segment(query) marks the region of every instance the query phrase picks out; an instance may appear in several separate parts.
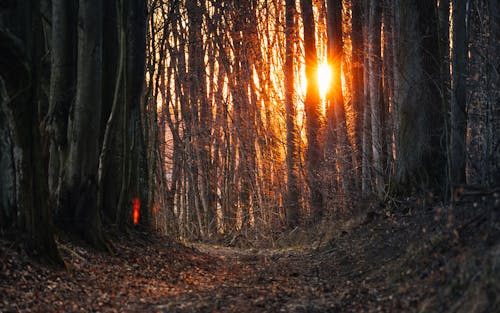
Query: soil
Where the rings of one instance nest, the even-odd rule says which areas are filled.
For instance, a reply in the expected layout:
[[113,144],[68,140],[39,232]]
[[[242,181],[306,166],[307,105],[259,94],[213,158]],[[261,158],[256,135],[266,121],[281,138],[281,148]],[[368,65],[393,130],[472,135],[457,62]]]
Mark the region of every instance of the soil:
[[378,210],[361,213],[358,217],[333,228],[328,239],[318,248],[300,247],[273,249],[254,249],[233,248],[204,244],[180,244],[161,238],[134,234],[127,239],[119,238],[114,240],[117,253],[113,255],[97,252],[78,242],[59,239],[59,246],[69,270],[56,269],[42,265],[29,258],[17,242],[0,240],[0,312],[500,312],[500,212],[497,195],[489,195],[451,206],[429,205],[418,199],[410,199],[385,205]]

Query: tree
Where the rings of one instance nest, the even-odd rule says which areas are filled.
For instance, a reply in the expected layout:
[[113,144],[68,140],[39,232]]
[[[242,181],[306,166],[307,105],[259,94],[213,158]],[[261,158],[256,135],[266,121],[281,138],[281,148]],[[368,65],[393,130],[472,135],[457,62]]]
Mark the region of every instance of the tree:
[[15,200],[15,206],[6,206],[6,215],[19,231],[25,232],[28,236],[28,251],[45,259],[51,263],[59,265],[63,264],[54,239],[48,204],[47,170],[46,165],[48,149],[44,142],[45,135],[40,132],[39,126],[42,114],[40,102],[42,98],[41,84],[42,78],[41,66],[43,50],[43,36],[39,1],[12,4],[12,16],[16,16],[4,28],[0,28],[1,47],[0,76],[0,95],[2,115],[9,129],[11,147],[1,147],[11,151],[12,159],[8,160],[8,164],[14,170],[1,166],[2,185],[7,186],[14,184],[14,193],[10,195],[8,190],[1,195],[3,203]]
[[498,53],[498,4],[493,1],[483,1],[472,2],[467,8],[466,18],[467,22],[467,52],[467,65],[468,74],[466,78],[467,137],[466,179],[468,184],[487,186],[498,186],[500,179],[500,148],[498,131],[500,123],[500,118],[498,82],[499,78],[498,72],[499,68]]
[[50,84],[49,107],[46,117],[46,129],[50,142],[50,150],[48,172],[49,187],[51,198],[50,204],[55,208],[55,214],[60,214],[61,207],[60,198],[61,179],[63,175],[65,158],[69,145],[67,138],[68,124],[68,115],[74,99],[76,87],[76,50],[77,26],[75,22],[77,14],[77,5],[76,1],[70,0],[66,1],[62,0],[55,0],[52,4],[51,61],[51,75]]
[[351,80],[352,84],[351,88],[352,98],[352,108],[354,112],[354,124],[353,128],[354,132],[354,151],[356,158],[356,167],[357,173],[358,189],[361,189],[361,170],[363,155],[362,142],[363,134],[364,94],[363,67],[363,5],[362,0],[352,0],[352,20],[351,37],[352,43]]
[[400,192],[407,193],[413,189],[420,190],[429,190],[440,194],[444,185],[445,171],[445,158],[442,142],[444,131],[444,114],[442,106],[436,104],[441,102],[439,87],[440,68],[439,47],[439,42],[435,1],[427,0],[425,1],[411,1],[403,5],[396,6],[396,24],[398,28],[397,73],[398,79],[396,100],[398,137],[396,141],[396,156],[395,182]]
[[451,82],[452,94],[450,121],[451,131],[449,159],[450,171],[450,180],[453,185],[456,185],[465,183],[466,143],[466,128],[467,124],[466,109],[466,102],[467,52],[466,10],[467,5],[465,1],[453,1],[453,15],[452,13],[453,22],[452,65],[452,80]]
[[363,20],[363,44],[363,96],[362,135],[362,139],[361,143],[362,147],[361,180],[361,188],[363,196],[367,196],[371,194],[373,190],[372,175],[372,148],[371,121],[370,94],[369,81],[370,77],[369,62],[370,55],[369,52],[368,36],[369,32],[369,17],[370,1],[363,1],[363,13],[364,11]]
[[[326,117],[327,122],[326,127],[325,146],[327,166],[332,167],[336,167],[335,160],[331,160],[332,156],[337,156],[336,161],[340,170],[340,179],[345,202],[349,203],[350,197],[354,189],[351,169],[353,168],[353,150],[351,146],[347,129],[343,95],[342,88],[342,71],[343,49],[342,22],[342,1],[334,0],[328,0],[327,7],[328,61],[333,70],[332,81],[332,85],[329,92],[328,97]],[[335,136],[336,140],[331,137]],[[336,141],[337,147],[334,146]]]
[[380,1],[372,0],[370,2],[368,14],[368,64],[369,80],[368,84],[369,88],[369,102],[371,114],[371,130],[372,146],[373,166],[375,181],[375,186],[377,194],[381,196],[384,189],[384,174],[383,157],[384,151],[383,140],[384,126],[383,115],[382,86],[382,68],[381,45],[381,17],[382,9]]
[[295,101],[294,80],[294,58],[295,44],[294,37],[296,9],[294,0],[286,0],[286,25],[285,29],[286,35],[285,78],[285,100],[286,112],[287,148],[286,156],[287,172],[287,200],[286,204],[287,210],[287,222],[290,227],[294,227],[298,225],[300,221],[300,199],[299,194],[300,192],[298,182],[299,176],[298,172],[299,158],[297,146],[299,138],[299,134],[296,123],[297,113]]
[[304,41],[305,63],[305,68],[307,83],[307,89],[304,103],[306,118],[307,148],[306,154],[307,174],[308,176],[307,181],[309,188],[310,195],[309,200],[310,204],[311,216],[314,221],[318,221],[322,215],[323,203],[323,197],[320,182],[320,175],[322,159],[321,132],[322,126],[319,93],[316,78],[316,72],[318,63],[316,51],[315,29],[315,25],[312,4],[312,0],[301,0]]
[[107,249],[102,233],[100,215],[97,204],[97,178],[99,154],[99,144],[101,113],[102,89],[101,81],[102,73],[102,7],[100,1],[79,1],[79,19],[80,23],[78,40],[76,100],[70,116],[68,127],[68,140],[70,144],[65,167],[61,206],[63,211],[60,217],[60,226],[70,230],[74,228],[89,242],[102,249]]

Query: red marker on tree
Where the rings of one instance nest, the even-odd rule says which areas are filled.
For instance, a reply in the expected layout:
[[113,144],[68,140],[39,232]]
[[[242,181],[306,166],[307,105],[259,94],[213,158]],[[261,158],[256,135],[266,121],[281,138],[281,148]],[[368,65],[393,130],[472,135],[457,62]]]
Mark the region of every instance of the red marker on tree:
[[140,202],[139,198],[135,198],[132,200],[133,204],[133,215],[132,213],[133,221],[134,225],[137,225],[139,221],[140,213]]

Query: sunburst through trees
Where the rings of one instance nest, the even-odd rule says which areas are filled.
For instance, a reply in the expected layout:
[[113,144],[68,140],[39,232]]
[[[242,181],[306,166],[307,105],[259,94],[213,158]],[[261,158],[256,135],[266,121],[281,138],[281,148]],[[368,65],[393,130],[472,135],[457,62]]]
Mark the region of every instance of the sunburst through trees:
[[[442,147],[444,112],[436,105],[411,113],[410,93],[423,87],[418,97],[412,97],[416,105],[427,99],[439,101],[435,83],[430,81],[447,68],[438,64],[453,48],[441,50],[426,36],[437,36],[437,21],[425,12],[434,12],[438,5],[436,1],[417,2],[403,6],[395,1],[387,1],[382,5],[376,1],[260,1],[229,2],[196,0],[166,2],[151,0],[148,48],[148,103],[154,101],[158,118],[160,167],[167,180],[153,202],[166,210],[168,228],[177,230],[182,237],[208,236],[253,228],[265,234],[281,227],[302,225],[339,212],[350,213],[361,198],[373,195],[382,198],[389,193],[429,188],[442,195],[446,184],[445,167],[428,165],[429,156],[444,163],[446,156]],[[420,120],[440,127],[422,129]],[[424,30],[414,25],[432,25]],[[411,60],[404,60],[404,55],[414,55]],[[405,32],[419,35],[405,37]],[[423,149],[415,153],[416,145]]]

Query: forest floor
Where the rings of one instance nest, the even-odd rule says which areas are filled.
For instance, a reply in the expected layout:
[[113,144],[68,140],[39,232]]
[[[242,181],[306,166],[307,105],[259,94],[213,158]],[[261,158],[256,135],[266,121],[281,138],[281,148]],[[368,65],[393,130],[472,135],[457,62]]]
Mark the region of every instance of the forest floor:
[[500,214],[498,194],[487,194],[464,201],[452,209],[423,203],[417,199],[409,199],[365,212],[334,229],[325,243],[315,248],[298,247],[275,249],[245,249],[203,244],[184,245],[157,238],[134,235],[129,240],[116,239],[114,243],[117,249],[116,256],[97,252],[80,243],[60,240],[59,245],[70,271],[52,269],[31,260],[15,242],[0,240],[0,312],[266,312],[500,312]]

